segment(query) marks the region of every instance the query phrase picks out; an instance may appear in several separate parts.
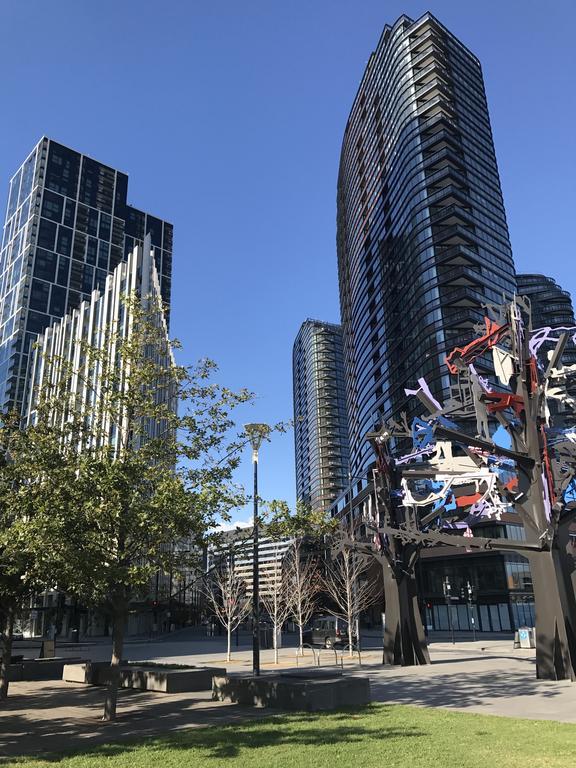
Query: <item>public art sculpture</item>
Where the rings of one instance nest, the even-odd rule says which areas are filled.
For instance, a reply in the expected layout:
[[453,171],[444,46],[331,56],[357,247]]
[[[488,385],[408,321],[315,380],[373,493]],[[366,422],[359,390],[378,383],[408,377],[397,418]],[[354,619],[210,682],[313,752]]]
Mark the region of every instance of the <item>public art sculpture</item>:
[[[383,566],[386,601],[385,664],[423,664],[429,661],[417,599],[415,568],[421,548],[442,545],[466,547],[469,551],[487,549],[513,550],[527,557],[532,573],[536,610],[536,649],[537,677],[548,679],[576,679],[576,601],[574,595],[574,560],[569,541],[570,524],[576,520],[576,437],[574,404],[569,385],[576,376],[576,365],[565,369],[560,361],[567,342],[576,343],[576,328],[532,328],[529,301],[518,297],[508,305],[486,307],[487,316],[477,338],[464,347],[457,347],[446,357],[446,366],[455,380],[450,399],[444,405],[435,399],[423,378],[418,389],[405,391],[419,400],[426,412],[409,423],[406,414],[385,423],[378,431],[368,435],[377,457],[373,472],[374,500],[370,499],[362,521],[365,531],[364,542],[353,544],[376,557]],[[473,532],[477,522],[489,518],[499,519],[505,510],[516,511],[527,536],[523,541],[480,537]],[[491,355],[495,374],[492,383],[478,374],[474,362]],[[509,449],[496,444],[490,434],[496,422],[509,434]]]

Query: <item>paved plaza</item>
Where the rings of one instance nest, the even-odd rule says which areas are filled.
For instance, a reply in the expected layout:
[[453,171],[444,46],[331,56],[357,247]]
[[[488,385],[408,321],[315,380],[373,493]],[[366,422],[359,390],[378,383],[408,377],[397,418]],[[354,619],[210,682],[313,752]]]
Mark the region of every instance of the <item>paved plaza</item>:
[[[381,651],[373,648],[362,653],[360,667],[357,655],[352,661],[343,656],[344,674],[370,676],[373,701],[437,707],[483,714],[554,720],[576,723],[576,684],[536,680],[534,651],[513,650],[511,640],[491,640],[463,643],[435,642],[431,644],[432,665],[426,667],[384,668],[380,665]],[[0,712],[0,756],[29,753],[44,753],[66,749],[80,749],[109,741],[143,738],[190,727],[226,723],[270,714],[270,710],[250,709],[212,701],[209,693],[168,694],[121,690],[117,722],[105,724],[99,721],[104,694],[103,689],[55,681],[12,683],[9,701]],[[251,667],[251,650],[245,646],[239,647],[230,663],[226,663],[221,638],[190,640],[185,635],[154,642],[133,642],[126,645],[125,657],[130,660],[148,660],[185,664],[226,666],[231,674],[249,673]],[[262,672],[319,666],[323,669],[341,668],[342,656],[326,650],[313,652],[307,648],[304,659],[297,659],[295,648],[282,648],[278,667],[273,664],[273,651],[262,651]],[[96,660],[109,658],[110,646],[105,643],[59,648],[59,655],[82,655]]]

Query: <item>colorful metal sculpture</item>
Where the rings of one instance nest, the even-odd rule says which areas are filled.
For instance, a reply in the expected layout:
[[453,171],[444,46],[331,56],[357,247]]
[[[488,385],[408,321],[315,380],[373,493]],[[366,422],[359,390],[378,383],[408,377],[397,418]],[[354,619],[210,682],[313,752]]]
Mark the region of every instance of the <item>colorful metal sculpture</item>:
[[[551,679],[576,679],[576,601],[574,595],[574,559],[569,544],[569,527],[576,518],[576,435],[572,400],[566,387],[576,370],[561,367],[561,357],[567,341],[576,342],[576,328],[532,330],[529,301],[518,297],[508,305],[486,307],[488,313],[479,338],[451,352],[446,359],[449,372],[458,379],[445,406],[436,399],[422,378],[417,389],[405,392],[418,398],[428,412],[409,423],[405,414],[384,424],[380,430],[368,435],[377,457],[373,474],[375,503],[363,519],[368,537],[373,539],[373,551],[383,564],[386,588],[386,619],[390,625],[384,657],[390,663],[426,663],[428,659],[416,597],[415,567],[421,547],[446,545],[478,549],[515,550],[528,558],[531,567],[536,607],[537,677]],[[473,534],[476,523],[482,519],[500,517],[505,510],[516,511],[526,533],[526,541],[486,538]],[[491,354],[497,381],[489,383],[478,374],[473,364],[478,357]],[[510,449],[497,445],[489,435],[496,422],[510,435]],[[411,444],[411,449],[402,455],[402,447]],[[550,408],[550,399],[562,407]],[[543,355],[552,342],[554,347]]]

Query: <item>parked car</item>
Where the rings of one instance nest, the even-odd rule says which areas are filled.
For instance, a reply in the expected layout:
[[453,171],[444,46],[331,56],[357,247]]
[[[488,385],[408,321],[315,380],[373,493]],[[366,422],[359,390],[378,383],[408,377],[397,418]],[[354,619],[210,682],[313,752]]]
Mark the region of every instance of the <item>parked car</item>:
[[[330,616],[315,618],[304,630],[303,635],[303,642],[312,645],[319,645],[326,648],[341,647],[348,645],[348,624],[345,620]],[[353,637],[353,644],[357,642],[356,634],[354,632]]]

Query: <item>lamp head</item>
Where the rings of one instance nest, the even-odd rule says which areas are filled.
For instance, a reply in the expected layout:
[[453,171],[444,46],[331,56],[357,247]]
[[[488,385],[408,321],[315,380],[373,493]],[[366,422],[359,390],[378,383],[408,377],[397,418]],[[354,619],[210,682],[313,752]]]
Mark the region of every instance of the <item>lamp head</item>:
[[244,430],[250,442],[253,452],[253,459],[257,462],[258,455],[258,451],[262,441],[267,439],[271,431],[271,427],[264,423],[253,423],[245,425]]

